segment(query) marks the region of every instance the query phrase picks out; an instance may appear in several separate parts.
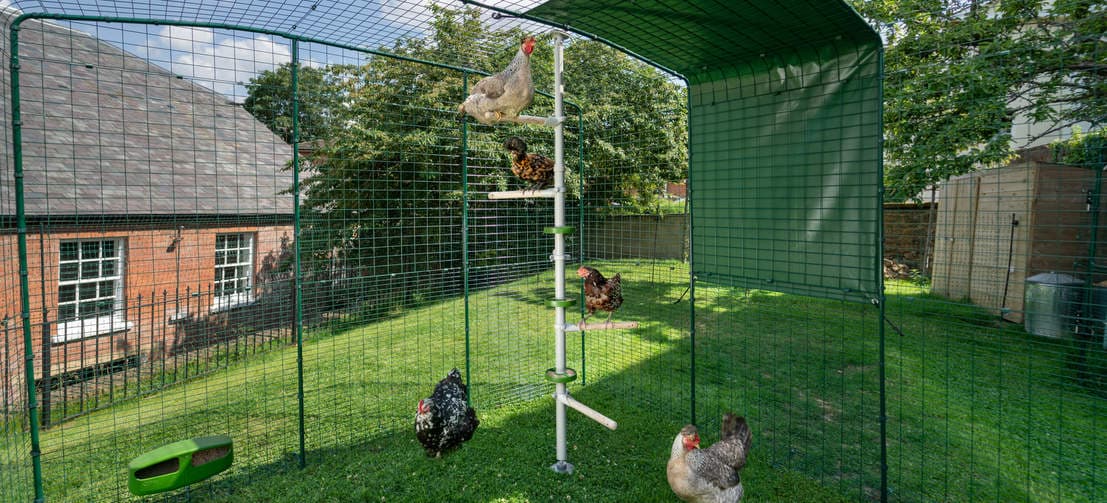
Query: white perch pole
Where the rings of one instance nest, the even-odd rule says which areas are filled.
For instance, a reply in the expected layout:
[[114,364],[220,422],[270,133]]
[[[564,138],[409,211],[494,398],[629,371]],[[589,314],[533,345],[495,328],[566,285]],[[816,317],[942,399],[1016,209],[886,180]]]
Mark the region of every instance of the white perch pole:
[[587,406],[576,400],[566,393],[556,396],[558,403],[562,403],[580,412],[591,419],[611,430],[617,430],[617,422],[605,416],[601,413]]
[[488,193],[488,199],[493,200],[519,199],[542,198],[551,198],[555,197],[556,189],[529,190],[503,191],[492,192]]
[[[583,325],[583,331],[606,330],[630,329],[638,328],[638,322],[610,322],[608,323],[601,322],[597,323],[588,323]],[[582,331],[582,328],[576,324],[568,323],[563,327],[566,332],[577,332]]]
[[[554,129],[555,150],[554,155],[554,226],[559,227],[565,226],[565,183],[563,159],[564,155],[563,106],[563,85],[562,81],[563,63],[563,44],[566,34],[555,30],[554,35],[554,114],[556,125]],[[572,473],[574,467],[567,460],[567,419],[564,401],[556,400],[556,463],[550,467],[558,473]],[[557,306],[555,310],[555,371],[564,375],[566,366],[565,307]],[[555,265],[555,298],[562,300],[566,299],[565,278],[565,240],[563,234],[555,234],[553,257]],[[566,383],[558,382],[556,386],[556,397],[567,395]]]

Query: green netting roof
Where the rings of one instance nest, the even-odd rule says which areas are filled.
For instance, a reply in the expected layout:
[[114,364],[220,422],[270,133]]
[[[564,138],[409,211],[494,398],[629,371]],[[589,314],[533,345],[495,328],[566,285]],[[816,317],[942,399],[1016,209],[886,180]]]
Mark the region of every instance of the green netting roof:
[[753,0],[742,2],[727,0],[627,0],[613,2],[596,0],[552,0],[529,11],[532,16],[561,23],[584,32],[602,37],[677,73],[688,76],[772,54],[787,52],[796,48],[824,45],[831,42],[880,43],[876,35],[850,7],[837,0]]

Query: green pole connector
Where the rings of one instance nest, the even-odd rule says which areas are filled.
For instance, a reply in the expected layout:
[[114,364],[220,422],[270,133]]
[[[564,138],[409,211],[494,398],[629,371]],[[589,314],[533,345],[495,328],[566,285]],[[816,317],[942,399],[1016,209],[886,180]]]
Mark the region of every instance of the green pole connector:
[[560,307],[565,308],[570,307],[576,303],[576,299],[555,299],[548,302],[551,307]]

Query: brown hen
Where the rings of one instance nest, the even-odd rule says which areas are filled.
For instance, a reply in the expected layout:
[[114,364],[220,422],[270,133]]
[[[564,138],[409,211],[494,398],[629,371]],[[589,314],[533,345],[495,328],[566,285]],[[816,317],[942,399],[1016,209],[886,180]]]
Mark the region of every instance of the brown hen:
[[527,144],[520,137],[509,137],[504,144],[504,148],[510,152],[512,161],[512,171],[519,179],[531,183],[527,190],[537,190],[549,185],[553,181],[554,169],[554,161],[539,154],[527,153]]
[[587,318],[593,315],[596,310],[605,311],[609,313],[605,323],[609,322],[613,313],[623,304],[623,298],[621,290],[621,277],[618,273],[610,279],[605,278],[599,271],[592,267],[582,266],[577,270],[577,275],[584,279],[584,289],[586,314],[577,325],[582,328]]

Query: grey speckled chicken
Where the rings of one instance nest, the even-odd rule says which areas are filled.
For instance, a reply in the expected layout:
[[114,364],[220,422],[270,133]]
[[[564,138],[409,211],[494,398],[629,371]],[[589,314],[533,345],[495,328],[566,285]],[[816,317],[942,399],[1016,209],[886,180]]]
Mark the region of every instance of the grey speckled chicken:
[[744,492],[739,472],[745,465],[752,438],[751,432],[745,418],[728,413],[723,416],[721,440],[706,449],[699,449],[700,439],[697,428],[693,425],[686,425],[674,439],[667,467],[667,479],[674,493],[683,501],[698,503],[736,503],[740,501]]
[[516,118],[523,109],[532,103],[535,91],[532,79],[529,59],[534,47],[535,39],[531,35],[524,38],[517,53],[507,68],[500,73],[483,78],[470,89],[470,94],[459,107],[459,112],[469,114],[481,123],[492,124],[504,119]]
[[479,423],[476,413],[467,403],[467,387],[463,382],[458,369],[454,368],[436,386],[431,396],[419,401],[415,422],[416,435],[429,457],[438,457],[471,439]]

